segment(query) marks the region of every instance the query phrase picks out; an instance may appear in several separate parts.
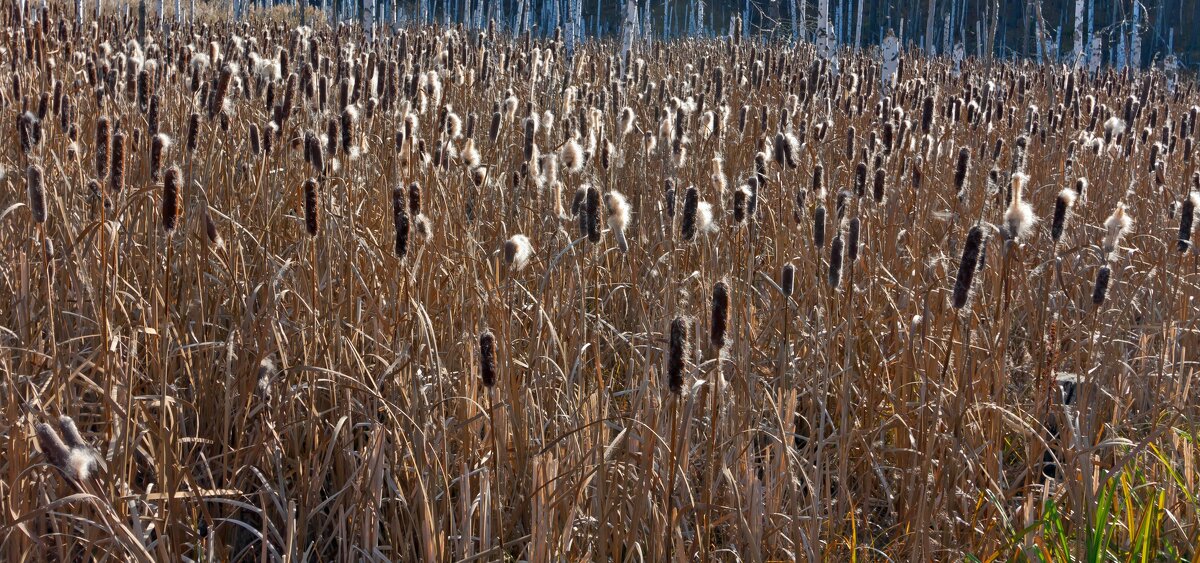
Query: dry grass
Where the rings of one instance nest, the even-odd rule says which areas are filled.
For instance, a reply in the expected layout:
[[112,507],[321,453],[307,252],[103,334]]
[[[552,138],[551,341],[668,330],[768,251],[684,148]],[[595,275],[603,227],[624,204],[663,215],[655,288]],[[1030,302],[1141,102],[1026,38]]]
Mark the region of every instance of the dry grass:
[[[687,40],[635,52],[625,77],[614,44],[588,42],[569,59],[560,44],[462,30],[410,29],[368,42],[355,28],[299,33],[270,18],[176,29],[135,48],[136,23],[111,18],[78,31],[55,5],[43,29],[7,20],[0,34],[5,132],[0,157],[0,377],[4,410],[0,431],[0,560],[53,560],[740,560],[1165,559],[1194,558],[1198,540],[1196,250],[1177,251],[1181,204],[1196,187],[1194,83],[1169,92],[1161,74],[1066,76],[1060,69],[968,63],[959,77],[946,61],[906,57],[895,93],[881,105],[879,63],[844,52],[837,75],[813,62],[813,48]],[[97,121],[125,136],[122,190],[96,172]],[[984,233],[978,269],[965,268],[969,299],[952,299],[967,232],[975,225]],[[1091,183],[1075,200],[1057,245],[1050,237],[1056,199],[1081,176]],[[157,96],[157,129],[172,138],[153,181],[149,98]],[[1139,100],[1124,133],[1092,151],[1111,113],[1122,119],[1130,95]],[[1133,226],[1106,254],[1106,220],[1122,202]],[[725,338],[711,338],[713,287],[721,282],[728,302]],[[494,337],[495,388],[482,385],[479,343],[486,330]],[[40,166],[46,221],[37,223],[27,179]],[[60,414],[73,418],[84,443],[49,438]],[[1093,285],[1103,265],[1111,269],[1108,291],[1094,300]],[[1030,177],[1021,196],[1005,201],[1018,171]],[[962,147],[972,155],[965,179],[955,180]],[[785,297],[779,276],[794,267],[794,292]],[[684,379],[677,395],[667,385],[675,367]],[[165,192],[162,177],[180,180],[177,196]],[[146,70],[146,95],[139,101],[138,70]],[[819,249],[812,217],[824,215]]]

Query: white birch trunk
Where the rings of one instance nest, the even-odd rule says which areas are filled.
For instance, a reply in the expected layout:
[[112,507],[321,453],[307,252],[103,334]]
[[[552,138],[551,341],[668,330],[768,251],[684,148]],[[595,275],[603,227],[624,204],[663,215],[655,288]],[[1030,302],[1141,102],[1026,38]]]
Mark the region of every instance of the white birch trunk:
[[1102,58],[1102,50],[1103,46],[1100,34],[1093,34],[1091,39],[1090,52],[1088,59],[1088,68],[1089,72],[1094,79],[1097,76],[1100,66]]
[[892,92],[897,75],[900,52],[900,41],[893,32],[889,29],[887,35],[883,41],[881,49],[882,57],[882,74],[881,87],[885,94]]

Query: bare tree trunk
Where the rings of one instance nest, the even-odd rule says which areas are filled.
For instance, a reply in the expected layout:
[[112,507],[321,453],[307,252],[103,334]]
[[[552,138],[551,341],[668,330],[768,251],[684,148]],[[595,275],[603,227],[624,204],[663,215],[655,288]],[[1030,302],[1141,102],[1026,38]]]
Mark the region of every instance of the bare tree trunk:
[[930,54],[934,53],[935,44],[934,39],[934,28],[935,16],[937,4],[937,0],[928,0],[927,9],[927,16],[925,30],[925,38],[923,47],[926,52]]
[[993,57],[996,34],[998,26],[998,19],[1000,7],[999,0],[992,0],[989,28],[987,35],[985,58],[986,61],[991,61]]

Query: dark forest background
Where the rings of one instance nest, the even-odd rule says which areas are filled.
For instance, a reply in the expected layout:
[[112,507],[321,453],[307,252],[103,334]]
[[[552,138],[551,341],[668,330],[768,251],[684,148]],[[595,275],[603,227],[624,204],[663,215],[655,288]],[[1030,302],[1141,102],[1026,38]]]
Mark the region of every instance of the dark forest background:
[[[968,56],[984,52],[991,10],[998,10],[993,56],[1008,59],[1022,57],[1038,59],[1038,13],[1050,55],[1055,49],[1065,57],[1073,51],[1075,0],[895,0],[887,2],[861,0],[861,47],[876,46],[889,29],[902,38],[906,47],[929,48],[943,54],[946,45],[961,42]],[[1194,33],[1200,21],[1200,0],[1084,0],[1091,9],[1091,29],[1103,38],[1104,64],[1116,64],[1122,35],[1129,44],[1136,13],[1142,45],[1140,67],[1157,64],[1173,52],[1183,65],[1194,70],[1200,65],[1200,34]],[[731,15],[744,15],[749,33],[788,40],[805,33],[812,40],[817,20],[817,0],[795,0],[797,20],[802,12],[806,23],[793,27],[790,0],[709,0],[704,3],[702,19],[694,16],[699,13],[697,0],[636,0],[642,14],[648,3],[654,38],[677,38],[693,33],[721,36],[729,33]],[[551,34],[553,25],[542,25],[553,20],[557,1],[558,16],[566,20],[572,1],[580,1],[584,32],[587,36],[619,34],[625,14],[624,0],[530,0],[533,32]],[[425,0],[424,8],[432,21],[458,21],[470,6],[477,7],[480,1],[486,2],[486,9],[503,15],[510,29],[521,0]],[[843,45],[854,45],[859,24],[860,0],[828,0],[830,17]],[[412,16],[422,10],[421,0],[402,0],[399,13]],[[951,41],[947,43],[946,18],[952,18]],[[671,16],[669,32],[664,25],[664,14]],[[380,14],[388,14],[388,6]]]

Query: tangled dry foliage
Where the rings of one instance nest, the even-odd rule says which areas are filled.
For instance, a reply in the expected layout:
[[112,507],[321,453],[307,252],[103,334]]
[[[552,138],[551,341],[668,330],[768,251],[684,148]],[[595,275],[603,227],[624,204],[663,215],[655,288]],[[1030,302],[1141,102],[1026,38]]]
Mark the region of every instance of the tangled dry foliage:
[[635,47],[626,65],[611,42],[587,42],[569,56],[563,42],[468,29],[411,28],[369,37],[355,27],[296,28],[277,18],[150,29],[139,44],[137,21],[114,16],[76,28],[71,10],[54,3],[38,24],[22,23],[10,2],[2,41],[3,171],[0,187],[1,559],[23,560],[531,560],[718,560],[1187,559],[1197,546],[1197,253],[1190,243],[1197,185],[1195,86],[1150,73],[1088,75],[1026,64],[979,65],[906,55],[887,97],[876,56],[843,52],[836,71],[807,45],[758,44],[736,37]]

